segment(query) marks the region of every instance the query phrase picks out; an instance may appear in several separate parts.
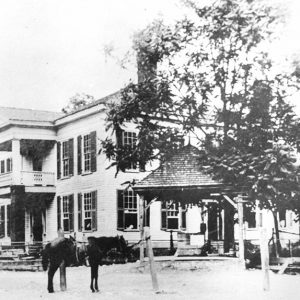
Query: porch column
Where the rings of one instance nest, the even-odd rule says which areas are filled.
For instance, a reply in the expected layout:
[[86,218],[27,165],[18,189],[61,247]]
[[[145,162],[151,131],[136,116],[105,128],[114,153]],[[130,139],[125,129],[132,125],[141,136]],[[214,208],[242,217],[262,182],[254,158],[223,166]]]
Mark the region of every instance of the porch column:
[[20,140],[14,139],[12,141],[12,163],[13,181],[13,185],[18,185],[22,184],[21,181],[21,174],[22,164],[22,160],[20,152]]

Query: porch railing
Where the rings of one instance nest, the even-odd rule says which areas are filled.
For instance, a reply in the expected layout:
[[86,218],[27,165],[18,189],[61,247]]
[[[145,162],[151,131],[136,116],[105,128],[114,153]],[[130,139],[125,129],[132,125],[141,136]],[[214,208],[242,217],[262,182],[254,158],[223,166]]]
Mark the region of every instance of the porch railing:
[[27,171],[21,171],[21,183],[22,185],[31,186],[54,186],[55,182],[55,173],[51,172],[28,171]]

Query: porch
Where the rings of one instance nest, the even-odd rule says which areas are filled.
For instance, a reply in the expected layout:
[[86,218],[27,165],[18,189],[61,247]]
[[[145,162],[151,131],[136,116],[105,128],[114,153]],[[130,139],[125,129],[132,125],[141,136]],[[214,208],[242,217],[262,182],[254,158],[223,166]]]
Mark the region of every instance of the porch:
[[[199,161],[201,158],[201,151],[191,145],[187,145],[140,182],[133,186],[134,191],[140,196],[140,224],[145,224],[144,220],[149,212],[147,211],[153,202],[161,202],[161,230],[169,231],[176,229],[177,235],[177,248],[180,255],[199,255],[202,246],[209,241],[217,254],[232,254],[235,248],[234,231],[234,218],[236,211],[236,205],[233,199],[236,195],[231,188],[215,180],[203,172],[200,168]],[[157,223],[150,218],[150,230],[152,238],[155,234],[152,227],[157,228]]]

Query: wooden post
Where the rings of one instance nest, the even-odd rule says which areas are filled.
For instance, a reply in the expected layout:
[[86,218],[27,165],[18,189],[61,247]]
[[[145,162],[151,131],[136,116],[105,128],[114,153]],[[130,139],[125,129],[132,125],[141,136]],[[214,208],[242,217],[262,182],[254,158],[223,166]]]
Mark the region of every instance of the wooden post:
[[244,255],[245,251],[244,244],[244,235],[243,212],[243,203],[241,198],[237,196],[238,219],[239,221],[239,259],[243,266],[244,269],[245,267],[245,259]]
[[[60,268],[60,287],[61,291],[66,291],[67,287],[66,278],[66,265],[65,261],[62,261],[62,262],[59,268]],[[62,229],[59,229],[58,232],[58,237],[64,237],[64,233]]]
[[143,263],[144,259],[144,197],[143,195],[139,195],[139,222],[140,238],[141,242],[140,243],[140,263]]
[[269,253],[268,244],[267,233],[266,228],[261,228],[260,231],[260,241],[261,263],[263,275],[263,289],[264,291],[268,291],[270,290],[269,273]]
[[150,233],[150,229],[149,227],[145,227],[144,230],[145,234],[146,246],[147,251],[147,255],[149,259],[150,269],[152,281],[153,290],[157,293],[159,289],[158,284],[157,276],[155,267],[154,258],[151,240]]

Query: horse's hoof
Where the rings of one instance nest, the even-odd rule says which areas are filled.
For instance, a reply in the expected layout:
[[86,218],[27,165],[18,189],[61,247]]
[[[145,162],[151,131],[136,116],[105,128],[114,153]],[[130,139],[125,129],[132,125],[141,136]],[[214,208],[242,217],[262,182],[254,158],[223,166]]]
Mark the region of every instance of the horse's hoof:
[[92,290],[92,293],[96,292],[94,291],[96,290]]
[[50,290],[47,292],[51,293],[54,293],[54,290]]

